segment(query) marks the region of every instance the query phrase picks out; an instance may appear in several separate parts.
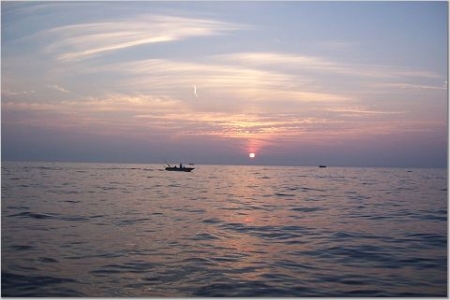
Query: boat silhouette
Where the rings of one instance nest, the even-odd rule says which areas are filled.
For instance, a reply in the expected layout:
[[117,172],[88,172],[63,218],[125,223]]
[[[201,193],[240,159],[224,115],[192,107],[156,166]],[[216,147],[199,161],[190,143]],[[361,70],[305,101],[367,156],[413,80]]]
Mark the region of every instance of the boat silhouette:
[[165,167],[166,172],[167,171],[171,171],[186,172],[190,172],[196,168],[193,167],[187,167],[182,165],[184,164],[180,163],[179,167],[175,165],[173,166],[166,162],[166,164],[169,166]]

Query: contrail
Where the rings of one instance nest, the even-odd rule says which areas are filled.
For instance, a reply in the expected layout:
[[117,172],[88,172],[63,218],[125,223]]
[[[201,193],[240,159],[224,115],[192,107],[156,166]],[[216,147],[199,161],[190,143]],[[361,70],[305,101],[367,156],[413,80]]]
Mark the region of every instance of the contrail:
[[198,97],[197,90],[197,89],[196,85],[193,85],[194,90],[194,94],[197,98]]

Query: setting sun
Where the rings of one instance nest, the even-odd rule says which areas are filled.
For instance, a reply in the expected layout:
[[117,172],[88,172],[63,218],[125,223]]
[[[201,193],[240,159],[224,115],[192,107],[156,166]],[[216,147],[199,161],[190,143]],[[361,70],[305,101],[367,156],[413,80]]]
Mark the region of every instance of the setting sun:
[[256,157],[255,156],[255,153],[249,153],[249,157],[252,158]]

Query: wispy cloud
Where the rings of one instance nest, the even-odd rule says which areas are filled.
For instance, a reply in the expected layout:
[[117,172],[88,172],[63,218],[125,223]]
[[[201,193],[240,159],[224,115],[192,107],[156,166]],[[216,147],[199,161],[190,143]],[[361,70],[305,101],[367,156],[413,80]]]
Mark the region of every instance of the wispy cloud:
[[207,19],[192,18],[162,15],[142,15],[136,17],[131,20],[113,21],[80,24],[58,27],[39,33],[39,36],[44,36],[55,39],[44,49],[48,53],[56,55],[57,59],[64,61],[82,60],[90,57],[141,45],[166,42],[180,40],[193,37],[217,35],[240,29],[249,28],[242,25]]
[[399,88],[391,81],[402,82],[401,87],[410,88],[433,89],[433,86],[426,84],[430,79],[434,80],[440,77],[432,72],[408,69],[402,67],[377,65],[367,66],[335,61],[322,57],[271,52],[246,52],[207,56],[197,61],[180,61],[164,59],[152,59],[88,66],[80,72],[95,74],[120,74],[121,79],[114,85],[124,89],[159,95],[169,94],[176,97],[198,97],[192,94],[192,83],[202,90],[202,97],[198,99],[197,105],[203,105],[206,110],[212,105],[206,99],[213,97],[237,101],[236,107],[242,107],[244,99],[246,103],[257,102],[268,102],[266,107],[276,108],[279,103],[293,102],[300,103],[313,102],[311,103],[324,102],[333,103],[358,100],[361,95],[361,86],[365,87],[364,93],[380,93],[380,87],[389,88]]
[[58,85],[47,85],[48,88],[64,93],[69,93],[71,92],[66,89]]
[[[10,124],[19,122],[34,126],[80,130],[88,130],[93,133],[112,135],[129,135],[140,134],[142,138],[153,135],[164,135],[172,137],[210,137],[226,139],[272,141],[283,138],[286,142],[301,141],[323,142],[329,138],[339,136],[343,139],[363,135],[372,135],[424,128],[423,123],[385,122],[384,116],[391,114],[401,115],[406,112],[390,112],[350,106],[325,110],[318,108],[309,108],[305,113],[259,112],[229,112],[197,111],[185,102],[170,97],[158,97],[141,94],[130,95],[114,93],[100,98],[89,98],[82,100],[63,101],[50,103],[34,102],[2,102],[2,111]],[[427,124],[426,129],[440,124]],[[21,114],[22,118],[10,119]]]
[[406,111],[386,111],[378,110],[363,108],[347,107],[349,108],[339,108],[327,109],[327,111],[347,116],[363,116],[367,117],[369,115],[395,115],[404,114],[408,112]]
[[242,65],[238,62],[234,64],[227,61],[218,60],[206,63],[198,62],[188,62],[159,59],[150,59],[131,62],[118,63],[109,65],[93,66],[83,71],[93,73],[121,73],[124,77],[116,84],[123,88],[129,88],[140,91],[159,94],[169,92],[180,96],[191,88],[194,81],[197,89],[201,88],[203,97],[227,97],[235,100],[256,101],[269,101],[318,102],[341,101],[350,100],[347,95],[320,90],[307,76],[284,73],[280,71]]
[[17,96],[33,94],[36,92],[34,90],[26,91],[27,90],[21,91],[16,91],[6,90],[2,89],[2,95],[7,96]]
[[285,65],[296,66],[300,65],[305,67],[318,69],[322,69],[339,68],[339,64],[329,61],[320,57],[309,56],[305,55],[296,55],[283,53],[271,52],[245,52],[241,53],[234,53],[214,56],[220,60],[224,60],[230,62],[238,62],[239,64],[257,66],[272,66],[281,64]]
[[446,85],[444,84],[440,86],[436,85],[414,84],[401,82],[399,83],[382,83],[375,85],[378,87],[391,88],[402,89],[423,90],[441,90],[443,91],[447,89]]
[[249,52],[245,53],[235,53],[216,56],[220,59],[231,62],[238,62],[245,66],[253,66],[277,68],[282,68],[288,71],[294,71],[305,70],[323,72],[331,72],[337,74],[343,74],[348,75],[381,78],[406,77],[441,78],[438,74],[428,71],[408,69],[402,67],[379,65],[369,65],[346,62],[339,62],[328,59],[324,57],[271,52]]

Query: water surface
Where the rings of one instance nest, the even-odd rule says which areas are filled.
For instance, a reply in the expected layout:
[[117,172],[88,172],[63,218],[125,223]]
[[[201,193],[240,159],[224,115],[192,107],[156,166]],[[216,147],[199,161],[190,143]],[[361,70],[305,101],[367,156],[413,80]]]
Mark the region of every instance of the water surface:
[[191,173],[165,172],[162,165],[54,163],[24,163],[2,162],[2,296],[54,296],[125,297],[238,296],[337,296],[341,297],[356,296],[447,296],[447,169],[336,168],[197,165]]

